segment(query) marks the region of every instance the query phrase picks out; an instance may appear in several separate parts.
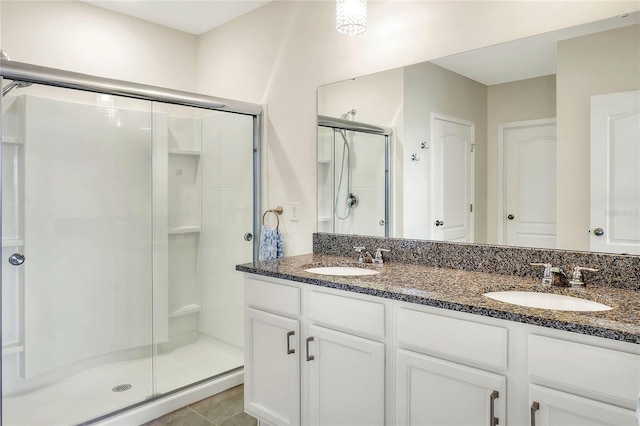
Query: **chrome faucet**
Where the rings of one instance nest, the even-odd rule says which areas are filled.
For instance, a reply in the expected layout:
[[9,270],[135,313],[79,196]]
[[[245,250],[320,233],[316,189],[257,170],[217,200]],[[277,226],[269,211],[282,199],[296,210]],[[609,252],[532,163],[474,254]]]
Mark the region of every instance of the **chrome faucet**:
[[377,264],[381,264],[380,265],[384,263],[383,254],[381,253],[385,252],[389,252],[392,250],[381,248],[377,248],[376,252],[375,257],[373,260],[373,263]]
[[549,263],[531,263],[532,266],[544,266],[543,276],[541,281],[543,285],[564,286],[568,286],[569,284],[568,278],[566,274],[562,268],[558,267],[554,267]]
[[[374,259],[370,252],[366,250],[366,247],[362,246],[358,246],[353,249],[359,254],[358,259],[358,263],[374,263]],[[365,251],[364,255],[363,251]]]
[[598,272],[599,270],[594,268],[584,267],[578,266],[574,268],[571,279],[569,282],[572,287],[585,287],[584,277],[581,271]]

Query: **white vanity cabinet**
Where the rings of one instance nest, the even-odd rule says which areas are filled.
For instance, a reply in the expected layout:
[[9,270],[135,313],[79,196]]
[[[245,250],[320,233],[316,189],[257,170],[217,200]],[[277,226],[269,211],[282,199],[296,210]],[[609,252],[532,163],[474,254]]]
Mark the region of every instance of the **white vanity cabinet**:
[[443,425],[494,425],[505,424],[506,400],[506,377],[502,374],[475,367],[481,366],[498,372],[507,368],[507,329],[403,308],[396,309],[396,425],[436,426]]
[[531,426],[636,426],[635,411],[625,409],[609,404],[578,396],[574,394],[555,390],[531,384],[530,389],[531,406],[530,410]]
[[370,297],[343,292],[338,292],[280,280],[258,279],[247,276],[245,280],[245,411],[265,423],[276,425],[385,425],[385,369],[386,351],[385,339],[387,300],[372,301]]
[[245,410],[254,416],[278,425],[299,425],[300,413],[300,377],[298,339],[300,329],[299,321],[253,309],[247,309],[245,313],[246,328],[245,387]]
[[528,374],[530,379],[529,394],[531,406],[531,425],[551,425],[555,426],[574,425],[603,425],[632,426],[637,425],[634,407],[638,396],[640,377],[640,358],[637,354],[614,350],[605,347],[590,345],[534,334],[528,334]]
[[635,408],[640,388],[640,345],[521,323],[283,280],[245,275],[246,344],[245,351],[245,410],[266,424],[281,425],[480,425],[497,426],[520,425],[579,426],[599,425],[636,426]]

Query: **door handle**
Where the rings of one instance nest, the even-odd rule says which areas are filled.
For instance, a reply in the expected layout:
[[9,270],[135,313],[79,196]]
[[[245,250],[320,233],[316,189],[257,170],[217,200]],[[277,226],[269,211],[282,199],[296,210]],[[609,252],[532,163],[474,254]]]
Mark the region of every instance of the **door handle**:
[[593,231],[595,235],[599,237],[604,235],[604,229],[600,227],[596,227]]
[[312,355],[309,355],[310,350],[309,349],[309,343],[313,341],[314,341],[314,337],[308,337],[306,340],[306,359],[307,361],[311,361],[315,359],[316,358]]
[[508,220],[512,220],[516,217],[512,214],[509,214],[507,217]]
[[290,343],[291,345],[290,337],[295,335],[295,332],[293,331],[289,331],[287,334],[287,354],[293,354],[295,353],[295,349],[292,349]]
[[444,225],[444,221],[438,220],[435,221],[435,226],[438,227],[438,226],[442,226]]

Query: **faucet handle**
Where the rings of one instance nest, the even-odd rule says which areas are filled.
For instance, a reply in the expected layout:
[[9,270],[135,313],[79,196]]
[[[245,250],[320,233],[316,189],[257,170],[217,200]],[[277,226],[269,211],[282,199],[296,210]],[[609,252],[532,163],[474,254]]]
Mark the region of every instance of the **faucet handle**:
[[377,248],[375,256],[374,263],[382,264],[383,262],[383,252],[388,252],[392,251],[390,249],[378,248]]
[[548,263],[530,263],[530,265],[535,266],[543,266],[544,268],[542,283],[548,285],[552,284],[552,264]]
[[364,263],[364,259],[362,251],[367,249],[363,246],[355,246],[357,247],[353,247],[355,251],[355,252],[359,254],[358,258],[358,262],[360,263]]
[[598,269],[587,267],[582,267],[578,266],[574,268],[570,282],[571,285],[575,287],[585,287],[584,278],[582,271],[596,272],[600,271]]

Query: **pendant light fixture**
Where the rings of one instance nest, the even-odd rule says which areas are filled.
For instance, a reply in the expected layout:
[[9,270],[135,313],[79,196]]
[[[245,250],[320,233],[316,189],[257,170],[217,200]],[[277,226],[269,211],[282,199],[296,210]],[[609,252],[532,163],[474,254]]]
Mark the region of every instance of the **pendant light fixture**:
[[339,33],[347,35],[355,35],[360,34],[366,31],[367,22],[366,9],[366,0],[337,0],[336,7],[336,29]]

